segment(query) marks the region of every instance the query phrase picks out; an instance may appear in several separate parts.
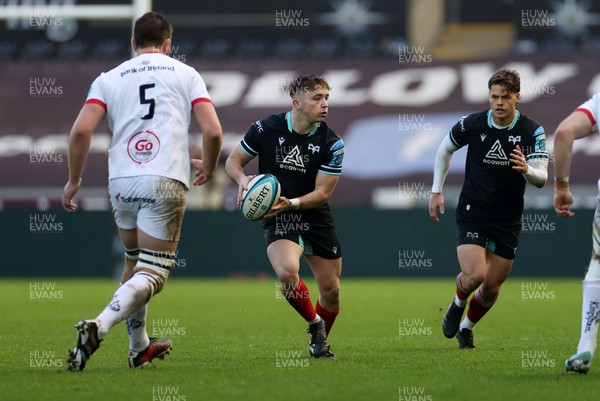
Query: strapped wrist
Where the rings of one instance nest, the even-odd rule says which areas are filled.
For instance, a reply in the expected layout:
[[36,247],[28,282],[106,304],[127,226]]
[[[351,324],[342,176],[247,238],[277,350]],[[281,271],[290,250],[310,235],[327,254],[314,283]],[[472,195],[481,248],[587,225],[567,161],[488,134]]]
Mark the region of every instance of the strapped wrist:
[[560,190],[569,190],[569,184],[568,177],[555,177],[554,186],[555,189]]
[[300,199],[298,198],[292,198],[294,199],[289,199],[290,204],[289,209],[291,210],[295,210],[300,208]]

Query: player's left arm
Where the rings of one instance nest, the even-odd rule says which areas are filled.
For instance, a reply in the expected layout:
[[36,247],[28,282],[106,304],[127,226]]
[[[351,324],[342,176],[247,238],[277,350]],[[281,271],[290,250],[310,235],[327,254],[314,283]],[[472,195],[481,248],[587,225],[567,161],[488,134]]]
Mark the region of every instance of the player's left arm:
[[202,135],[202,151],[201,158],[192,158],[190,161],[191,166],[197,170],[194,174],[196,178],[192,185],[201,185],[209,181],[213,176],[218,163],[223,138],[222,127],[215,108],[212,102],[205,83],[199,73],[190,67],[191,75],[191,89],[189,95],[192,105],[192,112],[201,129]]
[[326,203],[329,199],[339,179],[340,175],[334,175],[321,172],[318,172],[316,176],[315,189],[311,192],[297,198],[291,199],[281,196],[277,204],[271,208],[269,214],[265,215],[264,219],[270,218],[284,211],[295,210],[313,209]]
[[62,201],[64,207],[71,211],[75,211],[78,207],[72,200],[79,189],[81,185],[83,171],[89,151],[92,135],[99,122],[101,121],[105,114],[105,110],[101,105],[93,103],[86,103],[82,108],[70,132],[69,138],[68,157],[69,178],[64,190]]
[[215,109],[212,102],[201,101],[197,103],[192,107],[192,111],[202,131],[202,155],[200,159],[192,158],[190,161],[191,166],[197,170],[194,175],[196,179],[193,184],[196,185],[201,185],[209,181],[213,176],[217,166],[222,144],[222,128]]
[[547,169],[548,165],[548,155],[546,149],[544,128],[540,125],[535,132],[531,143],[527,147],[526,155],[518,144],[513,150],[510,155],[510,161],[513,165],[513,170],[520,172],[529,183],[541,189],[546,184],[548,175]]
[[237,207],[240,207],[243,197],[243,191],[248,189],[247,185],[256,175],[246,175],[244,168],[254,157],[245,152],[241,146],[237,146],[227,159],[225,165],[225,169],[227,174],[238,186]]

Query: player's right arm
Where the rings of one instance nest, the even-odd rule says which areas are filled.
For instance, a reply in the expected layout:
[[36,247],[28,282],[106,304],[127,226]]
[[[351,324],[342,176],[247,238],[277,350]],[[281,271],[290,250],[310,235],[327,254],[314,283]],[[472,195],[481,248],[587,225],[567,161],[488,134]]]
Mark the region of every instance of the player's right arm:
[[592,134],[595,123],[594,116],[587,110],[578,108],[560,123],[554,135],[555,173],[555,191],[553,203],[554,209],[558,216],[565,217],[570,217],[575,214],[569,209],[573,203],[573,198],[569,188],[568,176],[569,177],[572,158],[572,147],[575,140]]
[[226,172],[232,181],[238,184],[238,191],[237,206],[239,207],[241,203],[243,191],[247,189],[247,183],[255,176],[247,176],[244,171],[244,166],[248,164],[253,158],[253,156],[249,155],[238,146],[235,149],[228,158],[225,165]]
[[62,198],[63,207],[71,211],[75,211],[78,207],[72,200],[79,189],[81,185],[83,171],[90,147],[92,135],[96,127],[105,114],[105,110],[103,106],[95,103],[86,103],[82,108],[70,132],[69,139],[68,157],[69,177],[67,184],[65,186]]
[[448,135],[444,139],[440,145],[436,154],[434,169],[434,174],[432,190],[432,195],[429,204],[429,212],[430,218],[437,222],[439,221],[437,213],[439,209],[441,214],[445,214],[444,201],[442,193],[443,185],[447,176],[451,161],[454,152],[460,148],[461,144],[456,142],[457,133],[461,131],[464,132],[464,116],[459,123],[455,125]]
[[247,176],[244,171],[244,166],[250,162],[254,157],[258,156],[261,151],[261,144],[258,136],[264,131],[264,125],[260,119],[250,126],[243,139],[240,143],[228,158],[225,165],[226,171],[231,180],[239,185],[238,193],[237,206],[241,205],[243,191],[247,189],[247,185],[250,180],[256,176],[253,175]]
[[201,185],[210,180],[214,174],[217,165],[222,142],[222,128],[215,109],[212,102],[202,101],[193,105],[192,111],[202,131],[202,159],[194,159],[190,160],[191,165],[197,170],[195,174],[196,179],[193,185]]

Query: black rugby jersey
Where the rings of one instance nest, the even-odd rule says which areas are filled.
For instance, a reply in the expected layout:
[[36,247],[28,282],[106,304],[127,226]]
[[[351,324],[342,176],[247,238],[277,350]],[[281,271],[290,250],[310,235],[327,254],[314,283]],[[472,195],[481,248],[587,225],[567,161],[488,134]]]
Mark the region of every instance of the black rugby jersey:
[[[299,197],[311,192],[315,189],[316,176],[318,172],[334,175],[341,175],[344,152],[344,144],[341,138],[323,122],[318,124],[316,128],[308,134],[302,135],[292,131],[291,112],[272,115],[251,125],[240,144],[242,150],[252,157],[259,156],[259,174],[269,173],[275,175],[281,184],[281,195],[289,199]],[[304,221],[318,222],[329,220],[331,211],[328,202],[314,209],[300,210],[285,212],[291,214],[302,214]]]
[[450,130],[449,137],[456,147],[468,146],[465,171],[465,179],[457,209],[457,217],[468,217],[479,221],[512,224],[519,224],[523,210],[525,188],[527,181],[522,174],[511,168],[515,165],[509,162],[510,153],[518,144],[527,160],[538,159],[548,160],[546,149],[544,128],[541,124],[516,111],[515,118],[507,128],[501,129],[495,128],[492,123],[492,109],[486,111],[465,116]]

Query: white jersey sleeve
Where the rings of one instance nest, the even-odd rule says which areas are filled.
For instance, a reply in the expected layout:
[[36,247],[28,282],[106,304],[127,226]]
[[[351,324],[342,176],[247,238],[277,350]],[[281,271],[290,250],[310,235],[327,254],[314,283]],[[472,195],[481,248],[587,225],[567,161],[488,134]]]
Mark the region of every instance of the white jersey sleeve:
[[90,87],[85,104],[92,103],[97,104],[101,106],[106,110],[106,100],[102,93],[100,81],[100,76],[94,81]]
[[192,85],[192,106],[199,102],[211,102],[211,99],[208,93],[205,83],[200,75],[196,73],[193,78]]
[[145,175],[156,175],[170,178],[180,181],[189,189],[190,174],[188,134],[193,104],[200,102],[211,102],[206,86],[202,78],[195,69],[168,56],[158,53],[145,53],[127,61],[110,71],[102,74],[92,83],[86,102],[98,104],[105,108],[107,116],[107,123],[112,135],[108,154],[109,160],[109,179]]
[[[592,130],[594,133],[598,132],[598,126],[597,122],[600,115],[600,93],[596,93],[589,99],[581,105],[574,110],[576,111],[580,111],[586,114],[590,120],[592,126]],[[597,183],[598,189],[600,192],[600,178]]]
[[575,109],[575,111],[580,111],[585,113],[591,121],[593,132],[598,132],[598,127],[597,122],[600,115],[600,93],[597,93],[591,97],[591,98]]

